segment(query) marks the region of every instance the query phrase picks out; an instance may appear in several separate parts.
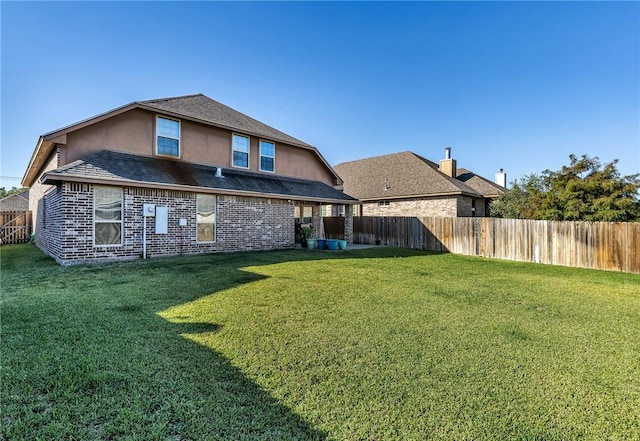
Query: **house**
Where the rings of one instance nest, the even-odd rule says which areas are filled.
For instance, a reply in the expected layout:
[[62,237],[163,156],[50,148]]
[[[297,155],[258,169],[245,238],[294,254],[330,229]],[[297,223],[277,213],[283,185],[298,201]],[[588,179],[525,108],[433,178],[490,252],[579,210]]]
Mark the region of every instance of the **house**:
[[63,264],[167,255],[205,253],[225,251],[286,248],[295,246],[296,222],[307,222],[318,226],[322,204],[346,205],[345,237],[351,241],[352,207],[358,201],[342,192],[342,181],[316,148],[205,96],[195,95],[135,102],[40,136],[23,179],[23,185],[30,187],[30,208],[33,213],[36,245]]
[[18,193],[14,193],[1,199],[0,200],[0,211],[25,211],[29,210],[29,190],[25,190]]
[[447,217],[484,216],[488,215],[488,205],[492,199],[505,192],[505,188],[486,179],[466,169],[457,169],[457,162],[450,157],[451,149],[445,148],[445,158],[437,164],[421,156],[409,151],[374,157],[338,164],[334,168],[344,182],[344,192],[361,200],[362,204],[357,215],[370,216],[443,216]]

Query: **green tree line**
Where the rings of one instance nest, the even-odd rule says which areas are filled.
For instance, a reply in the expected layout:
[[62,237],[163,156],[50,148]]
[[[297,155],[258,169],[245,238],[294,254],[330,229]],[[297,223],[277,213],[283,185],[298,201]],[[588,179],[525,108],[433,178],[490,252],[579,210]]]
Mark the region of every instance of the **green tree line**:
[[9,190],[8,190],[4,187],[0,187],[0,199],[9,196],[13,194],[20,193],[29,189],[25,188],[21,188],[23,187],[18,188],[14,186]]
[[545,170],[540,174],[527,175],[511,183],[511,189],[491,203],[490,212],[491,217],[550,220],[615,221],[640,221],[640,202],[639,198],[640,174],[621,176],[617,168],[618,159],[602,165],[598,157],[589,158],[586,154],[579,158],[573,154],[569,156],[570,164],[564,166],[558,171]]

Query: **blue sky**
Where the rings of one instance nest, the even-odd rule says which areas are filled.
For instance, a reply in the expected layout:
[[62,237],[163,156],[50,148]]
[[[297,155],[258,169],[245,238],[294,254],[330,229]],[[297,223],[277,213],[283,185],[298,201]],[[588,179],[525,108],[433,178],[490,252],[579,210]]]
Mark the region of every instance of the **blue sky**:
[[1,107],[2,139],[0,187],[18,187],[39,135],[134,101],[198,93],[204,94],[317,147],[330,164],[408,150],[438,162],[448,145],[459,164],[491,179],[499,168],[504,168],[510,180],[548,169],[556,170],[568,162],[569,154],[597,156],[605,163],[617,158],[622,175],[640,173],[640,2],[525,2],[319,3],[25,2],[1,2]]

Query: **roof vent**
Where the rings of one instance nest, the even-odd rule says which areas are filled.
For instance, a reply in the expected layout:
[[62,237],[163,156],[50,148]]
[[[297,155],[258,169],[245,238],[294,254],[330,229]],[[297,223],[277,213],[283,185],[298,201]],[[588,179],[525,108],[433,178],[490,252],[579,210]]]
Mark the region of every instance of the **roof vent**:
[[215,175],[216,178],[223,178],[224,176],[222,174],[222,167],[220,166],[216,166],[216,170]]

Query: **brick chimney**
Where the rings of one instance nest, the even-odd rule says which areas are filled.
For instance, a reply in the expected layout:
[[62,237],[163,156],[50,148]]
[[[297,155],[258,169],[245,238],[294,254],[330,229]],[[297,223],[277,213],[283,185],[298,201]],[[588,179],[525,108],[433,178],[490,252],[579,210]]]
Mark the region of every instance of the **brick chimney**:
[[457,175],[457,167],[456,160],[451,159],[451,147],[445,147],[445,159],[440,160],[439,166],[439,170],[445,174],[455,179]]

